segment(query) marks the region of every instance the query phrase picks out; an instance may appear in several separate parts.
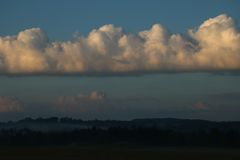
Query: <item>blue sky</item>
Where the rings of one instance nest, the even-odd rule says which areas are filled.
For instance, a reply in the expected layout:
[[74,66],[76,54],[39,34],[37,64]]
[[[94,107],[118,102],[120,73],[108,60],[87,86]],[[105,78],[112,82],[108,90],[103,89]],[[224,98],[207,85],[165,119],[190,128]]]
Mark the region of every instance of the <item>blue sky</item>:
[[[134,1],[124,0],[120,1],[104,0],[100,1],[94,0],[71,1],[47,0],[22,0],[7,0],[0,2],[0,17],[1,21],[0,34],[1,41],[0,48],[0,120],[18,119],[28,116],[71,116],[86,119],[119,119],[176,117],[177,118],[193,118],[215,120],[239,120],[240,103],[239,48],[239,34],[240,11],[240,0],[204,0],[200,1],[186,0],[162,0]],[[105,72],[115,73],[114,66],[110,65],[104,68],[108,61],[104,59],[103,64],[94,52],[90,52],[92,43],[100,43],[95,41],[85,46],[89,39],[88,34],[94,29],[97,36],[102,34],[100,27],[106,24],[112,24],[123,27],[123,32],[111,26],[107,26],[103,30],[119,32],[120,36],[129,36],[131,41],[131,34],[136,35],[132,42],[126,45],[136,49],[139,43],[143,48],[147,45],[151,46],[152,41],[142,44],[141,39],[148,40],[137,33],[146,30],[152,31],[153,37],[161,31],[163,27],[168,30],[167,35],[178,33],[187,35],[188,29],[194,29],[194,36],[182,36],[185,45],[178,53],[184,52],[197,53],[209,56],[210,62],[200,61],[195,65],[190,63],[188,73],[184,72],[188,59],[178,63],[171,68],[172,61],[166,62],[166,66],[161,67],[164,62],[160,61],[160,68],[154,68],[155,61],[148,57],[150,62],[145,65],[145,59],[134,60],[134,51],[128,62],[124,59],[115,60],[123,65],[134,63],[133,71],[123,67],[123,72],[128,73],[124,76],[117,74],[113,76],[104,76]],[[87,69],[80,70],[81,76],[75,75],[65,76],[66,73],[75,73],[76,66],[79,67],[76,61],[80,61],[82,57],[78,60],[80,51],[80,56],[87,54],[92,54],[96,56],[85,58],[83,62],[87,61]],[[205,37],[205,33],[213,34],[219,25],[219,34],[230,29],[235,37],[231,38],[229,33],[213,42]],[[198,30],[199,26],[209,19],[214,17],[214,21],[221,21],[213,27],[209,27],[209,30]],[[100,41],[106,44],[107,52],[119,52],[116,46],[100,36]],[[55,53],[55,41],[60,47],[59,52],[66,56],[61,61],[61,57],[53,58],[48,58],[49,54]],[[234,57],[227,62],[222,46]],[[160,43],[160,48],[173,48],[178,45],[174,43],[164,46]],[[99,74],[88,77],[83,73],[90,72],[96,72],[100,70]],[[72,40],[76,33],[87,38]],[[224,55],[218,59],[217,54],[211,52],[213,48],[217,48],[219,55]],[[151,26],[158,23],[163,26],[155,26],[156,34]],[[60,62],[52,70],[51,66],[56,64],[51,61],[56,61]],[[48,55],[39,60],[39,53]],[[17,57],[14,61],[6,60],[9,54],[9,58]],[[210,48],[205,46],[205,40],[211,44]],[[142,73],[139,75],[132,74],[132,71]],[[170,63],[170,70],[178,73],[168,73]],[[78,56],[71,59],[71,54]],[[95,52],[105,54],[102,50]],[[63,65],[62,70],[56,67]],[[46,34],[50,41],[45,40]],[[74,45],[80,50],[75,51]],[[218,33],[211,35],[218,37]],[[50,66],[44,68],[45,63]],[[150,65],[150,74],[147,72]],[[20,37],[16,40],[13,36]],[[21,38],[21,43],[16,41]],[[232,24],[233,20],[237,24]],[[8,40],[7,36],[12,36]],[[198,52],[203,48],[203,52]],[[156,71],[155,75],[151,73]],[[22,41],[28,45],[23,44]]]
[[240,21],[240,14],[239,10],[240,2],[237,0],[203,0],[199,1],[187,0],[178,1],[174,0],[164,0],[134,1],[124,0],[120,1],[104,0],[100,1],[94,0],[83,0],[79,1],[75,0],[67,1],[49,0],[36,1],[38,0],[26,0],[22,1],[14,0],[8,0],[4,1],[1,1],[0,12],[1,26],[0,35],[13,35],[24,29],[35,27],[40,27],[47,31],[51,39],[60,39],[69,40],[75,32],[79,32],[85,35],[94,28],[97,28],[105,24],[113,24],[124,27],[128,32],[138,32],[150,28],[152,24],[158,23],[162,24],[172,32],[182,33],[186,32],[187,29],[197,27],[205,20],[211,17],[214,17],[220,14],[225,13],[233,17],[235,20]]

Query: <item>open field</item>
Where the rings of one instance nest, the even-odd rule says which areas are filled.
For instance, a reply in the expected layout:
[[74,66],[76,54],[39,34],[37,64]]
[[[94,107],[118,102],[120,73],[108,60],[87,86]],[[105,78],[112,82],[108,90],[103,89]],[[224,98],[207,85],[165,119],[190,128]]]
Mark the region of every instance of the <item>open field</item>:
[[9,160],[28,160],[32,159],[39,160],[57,159],[62,160],[121,160],[156,160],[154,159],[163,160],[178,160],[180,159],[189,160],[240,160],[240,149],[206,148],[155,148],[123,147],[111,147],[89,146],[87,147],[31,147],[33,148],[27,147],[1,148],[0,153],[0,159]]

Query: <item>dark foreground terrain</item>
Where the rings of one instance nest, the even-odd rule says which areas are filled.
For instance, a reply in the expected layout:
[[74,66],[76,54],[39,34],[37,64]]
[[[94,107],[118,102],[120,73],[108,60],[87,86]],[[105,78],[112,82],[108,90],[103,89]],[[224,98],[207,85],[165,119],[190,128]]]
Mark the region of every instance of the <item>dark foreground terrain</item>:
[[46,160],[50,159],[65,160],[156,160],[177,160],[181,159],[188,160],[240,160],[240,122],[218,122],[199,120],[195,120],[173,119],[169,118],[165,119],[138,119],[130,121],[105,121],[95,120],[89,121],[77,120],[69,118],[59,118],[53,117],[51,118],[40,118],[36,119],[28,118],[14,122],[8,122],[0,123],[0,160]]
[[188,160],[240,160],[240,149],[208,148],[149,148],[127,147],[110,147],[92,146],[90,147],[35,147],[31,148],[25,147],[5,148],[1,148],[0,153],[0,159],[7,160],[28,160],[32,159],[37,160],[50,160],[54,159],[59,160],[156,160],[177,160],[181,159]]

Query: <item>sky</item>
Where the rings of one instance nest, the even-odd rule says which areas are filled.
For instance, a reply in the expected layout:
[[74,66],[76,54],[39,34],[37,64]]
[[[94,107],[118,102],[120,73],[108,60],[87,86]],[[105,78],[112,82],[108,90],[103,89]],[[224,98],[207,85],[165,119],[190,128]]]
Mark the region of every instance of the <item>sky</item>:
[[86,1],[26,0],[21,1],[13,0],[2,0],[0,6],[0,121],[16,120],[26,117],[47,117],[51,116],[70,117],[85,119],[109,119],[164,118],[168,117],[212,120],[221,121],[232,121],[239,120],[240,106],[240,31],[239,27],[240,15],[240,0],[211,0],[193,1],[187,0],[179,1],[175,0],[159,1],[155,0],[141,1],[112,1],[108,0],[98,1],[90,0]]

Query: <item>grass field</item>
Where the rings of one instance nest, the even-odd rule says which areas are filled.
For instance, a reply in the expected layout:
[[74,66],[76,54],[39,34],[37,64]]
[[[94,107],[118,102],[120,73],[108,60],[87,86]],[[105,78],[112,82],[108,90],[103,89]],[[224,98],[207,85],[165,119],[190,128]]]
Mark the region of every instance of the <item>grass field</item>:
[[28,147],[16,147],[12,148],[8,147],[7,148],[1,147],[0,154],[0,159],[7,160],[31,160],[29,159],[40,160],[56,159],[63,160],[156,160],[177,160],[181,159],[188,160],[240,160],[240,149],[231,149],[195,148],[155,148],[123,147],[109,147],[91,146],[89,147]]

